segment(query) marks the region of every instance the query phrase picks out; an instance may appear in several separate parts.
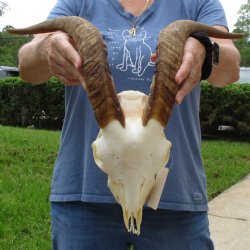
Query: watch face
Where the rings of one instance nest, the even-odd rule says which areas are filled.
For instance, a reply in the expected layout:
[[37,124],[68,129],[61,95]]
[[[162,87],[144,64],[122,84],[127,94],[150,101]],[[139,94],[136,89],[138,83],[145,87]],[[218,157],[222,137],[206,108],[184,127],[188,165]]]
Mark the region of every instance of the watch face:
[[213,58],[212,56],[213,60],[213,64],[215,65],[218,65],[219,63],[219,45],[215,42],[213,42]]

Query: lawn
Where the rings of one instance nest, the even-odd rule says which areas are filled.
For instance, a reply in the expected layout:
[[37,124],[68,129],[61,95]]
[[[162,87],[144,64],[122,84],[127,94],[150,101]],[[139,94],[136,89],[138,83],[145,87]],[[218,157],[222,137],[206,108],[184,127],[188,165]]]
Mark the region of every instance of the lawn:
[[[0,126],[0,249],[9,250],[15,249],[34,250],[36,249],[41,250],[51,249],[50,236],[49,197],[50,181],[54,162],[58,148],[61,133],[49,131],[17,128]],[[250,143],[244,143],[229,141],[203,141],[203,148],[202,148],[204,163],[208,179],[208,193],[210,199],[241,179],[250,172]]]
[[15,249],[33,250],[37,249],[42,250],[51,249],[50,243],[49,203],[48,202],[49,197],[50,181],[54,161],[58,147],[60,134],[59,132],[52,132],[37,130],[20,129],[0,126],[0,249],[9,250]]

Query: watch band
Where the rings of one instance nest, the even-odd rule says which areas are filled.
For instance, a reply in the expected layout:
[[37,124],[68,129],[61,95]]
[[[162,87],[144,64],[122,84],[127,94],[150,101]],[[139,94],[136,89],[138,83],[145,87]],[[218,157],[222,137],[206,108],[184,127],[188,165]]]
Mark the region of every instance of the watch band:
[[207,34],[203,32],[195,32],[190,34],[190,37],[192,37],[196,39],[202,44],[204,45],[206,52],[206,54],[203,65],[202,66],[202,73],[201,80],[205,80],[208,79],[212,71],[212,65],[218,65],[219,61],[219,45],[216,43],[211,41]]

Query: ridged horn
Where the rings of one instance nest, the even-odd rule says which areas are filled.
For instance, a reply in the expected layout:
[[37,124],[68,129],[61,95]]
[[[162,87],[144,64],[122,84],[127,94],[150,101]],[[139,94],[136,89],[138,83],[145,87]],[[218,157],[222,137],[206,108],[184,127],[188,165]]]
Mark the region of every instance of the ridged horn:
[[50,32],[60,30],[69,34],[76,42],[78,51],[82,60],[83,65],[82,66],[83,70],[82,74],[86,86],[86,90],[94,112],[98,125],[102,128],[106,127],[111,120],[118,120],[123,127],[125,126],[125,117],[117,96],[107,60],[107,51],[100,32],[95,26],[86,20],[80,17],[71,17],[62,17],[45,21],[36,25],[21,29],[7,29],[8,32],[15,34],[34,34]]
[[181,65],[185,43],[190,34],[194,32],[204,32],[211,37],[229,39],[236,39],[244,37],[244,34],[238,33],[229,33],[204,24],[188,20],[181,20],[174,22],[161,30],[158,40],[157,53],[156,70],[153,79],[148,100],[143,112],[143,125],[146,126],[149,120],[153,118],[162,124],[163,127],[166,127],[175,102],[175,97],[178,90],[178,87],[175,81],[175,76]]

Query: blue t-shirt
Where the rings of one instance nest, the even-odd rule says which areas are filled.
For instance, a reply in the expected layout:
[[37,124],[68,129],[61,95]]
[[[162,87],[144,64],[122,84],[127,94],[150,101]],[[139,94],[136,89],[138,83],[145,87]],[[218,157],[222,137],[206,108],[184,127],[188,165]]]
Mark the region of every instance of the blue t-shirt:
[[[157,0],[139,17],[137,24],[137,35],[133,38],[127,35],[136,19],[132,14],[124,11],[118,0],[59,0],[48,17],[53,18],[60,16],[80,16],[92,22],[102,33],[108,49],[108,60],[118,93],[124,90],[138,90],[148,94],[155,67],[154,63],[150,61],[150,55],[155,52],[159,31],[164,27],[174,21],[181,19],[193,20],[212,25],[227,25],[223,9],[218,0]],[[54,169],[50,200],[57,201],[116,202],[107,186],[107,176],[96,165],[93,158],[91,145],[98,133],[99,129],[96,122],[86,94],[81,86],[65,87],[65,118],[62,132],[60,148]],[[173,112],[166,130],[167,138],[172,142],[171,155],[168,165],[171,169],[160,201],[159,208],[167,209],[193,211],[202,211],[207,210],[206,179],[201,156],[201,140],[199,120],[200,88],[198,84],[185,99],[181,105],[175,105]]]

